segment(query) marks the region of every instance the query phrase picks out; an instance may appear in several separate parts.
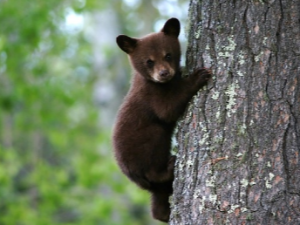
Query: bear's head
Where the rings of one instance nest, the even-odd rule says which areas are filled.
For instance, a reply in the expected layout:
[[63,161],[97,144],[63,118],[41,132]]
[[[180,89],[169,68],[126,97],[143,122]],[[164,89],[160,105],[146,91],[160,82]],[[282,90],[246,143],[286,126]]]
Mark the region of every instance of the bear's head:
[[177,18],[172,18],[167,21],[163,27],[160,32],[150,34],[142,38],[133,38],[123,35],[118,36],[116,40],[119,47],[125,52],[129,55],[130,60],[133,67],[140,75],[149,80],[159,83],[165,83],[171,80],[179,69],[180,65],[180,57],[181,53],[180,46],[178,39],[178,36],[180,32],[180,23]]

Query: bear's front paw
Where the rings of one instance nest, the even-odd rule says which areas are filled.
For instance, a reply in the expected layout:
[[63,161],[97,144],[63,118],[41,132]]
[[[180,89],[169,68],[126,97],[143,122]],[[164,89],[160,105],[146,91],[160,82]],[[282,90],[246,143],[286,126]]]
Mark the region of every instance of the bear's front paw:
[[212,72],[211,69],[207,68],[199,68],[195,70],[192,75],[193,76],[197,77],[197,80],[201,83],[207,82],[211,77],[212,76]]
[[175,155],[171,155],[169,159],[169,164],[173,164],[174,165],[176,160],[176,156]]
[[168,164],[168,168],[169,172],[171,169],[173,172],[174,168],[176,159],[176,156],[172,155],[173,156],[170,156]]

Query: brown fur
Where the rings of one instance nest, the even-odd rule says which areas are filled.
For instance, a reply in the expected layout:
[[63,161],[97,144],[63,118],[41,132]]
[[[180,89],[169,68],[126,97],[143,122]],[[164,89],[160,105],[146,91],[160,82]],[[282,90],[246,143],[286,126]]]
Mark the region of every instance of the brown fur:
[[177,19],[173,18],[168,20],[161,31],[157,33],[153,33],[141,39],[136,39],[121,35],[117,38],[117,42],[120,48],[128,54],[132,65],[135,72],[130,89],[119,111],[113,133],[113,142],[116,159],[123,173],[142,188],[152,192],[152,213],[154,218],[166,222],[169,220],[170,211],[169,198],[173,191],[172,184],[174,177],[174,170],[175,156],[170,155],[171,141],[172,133],[177,121],[184,111],[189,101],[203,85],[205,85],[211,74],[206,69],[198,69],[193,74],[186,78],[181,78],[180,65],[180,45],[178,40],[178,36],[180,31],[180,25]]

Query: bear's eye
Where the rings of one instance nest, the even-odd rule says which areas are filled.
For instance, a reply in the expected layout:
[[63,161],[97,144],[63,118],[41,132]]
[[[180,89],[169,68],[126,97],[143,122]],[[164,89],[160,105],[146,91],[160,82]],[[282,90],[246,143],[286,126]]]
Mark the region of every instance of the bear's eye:
[[172,58],[170,53],[169,53],[165,55],[165,58],[167,61],[171,61]]
[[154,66],[154,61],[150,59],[148,59],[147,62],[148,67],[150,67],[150,68]]

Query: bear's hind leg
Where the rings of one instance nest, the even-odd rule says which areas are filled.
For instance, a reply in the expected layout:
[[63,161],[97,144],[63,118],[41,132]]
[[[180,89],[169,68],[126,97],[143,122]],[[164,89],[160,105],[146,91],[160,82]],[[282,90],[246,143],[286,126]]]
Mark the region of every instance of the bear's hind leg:
[[151,199],[152,201],[151,210],[152,208],[152,214],[155,219],[165,222],[169,222],[170,211],[170,207],[169,198],[173,191],[172,184],[172,182],[166,182],[168,183],[159,184],[155,189],[151,191],[152,193]]
[[152,217],[156,219],[164,222],[168,222],[169,220],[170,212],[169,195],[170,194],[161,192],[162,193],[152,193],[152,207],[151,205],[152,213]]
[[146,173],[146,175],[147,179],[151,182],[158,183],[163,183],[172,182],[174,179],[174,169],[176,158],[176,156],[171,156],[170,155],[169,160],[165,166],[165,169],[163,170],[158,170],[157,168],[153,168]]

